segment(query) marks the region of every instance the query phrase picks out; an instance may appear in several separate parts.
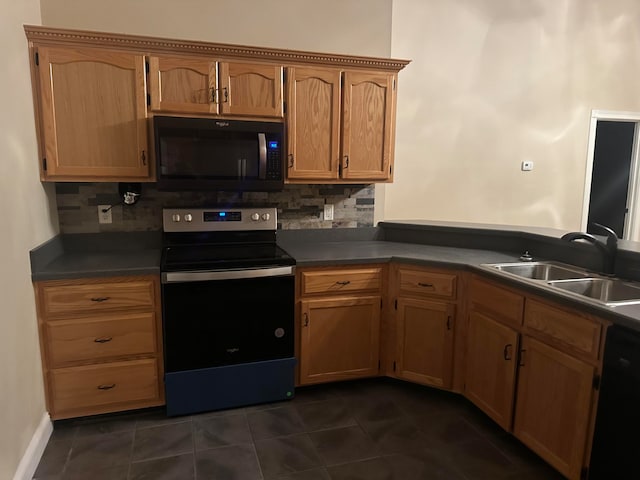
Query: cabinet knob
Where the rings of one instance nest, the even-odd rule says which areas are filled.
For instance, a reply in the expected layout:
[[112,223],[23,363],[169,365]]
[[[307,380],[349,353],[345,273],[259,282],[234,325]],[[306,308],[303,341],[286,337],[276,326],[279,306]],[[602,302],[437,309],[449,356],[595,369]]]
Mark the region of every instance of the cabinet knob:
[[289,168],[293,168],[294,164],[294,157],[292,153],[288,154],[288,164]]
[[344,168],[348,168],[349,166],[349,157],[350,156],[346,155],[344,157]]
[[304,313],[304,325],[306,328],[309,324],[309,320],[308,313]]

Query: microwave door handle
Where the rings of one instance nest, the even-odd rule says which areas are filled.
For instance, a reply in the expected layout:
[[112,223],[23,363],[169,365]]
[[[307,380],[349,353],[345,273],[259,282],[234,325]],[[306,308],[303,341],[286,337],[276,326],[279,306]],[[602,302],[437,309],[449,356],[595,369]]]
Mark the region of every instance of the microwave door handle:
[[243,181],[246,177],[246,166],[247,162],[246,158],[243,158],[242,161],[242,176],[241,174]]
[[259,179],[266,179],[267,155],[266,137],[265,133],[258,133],[259,157]]
[[242,160],[243,159],[239,158],[237,160],[237,176],[239,179],[242,178]]

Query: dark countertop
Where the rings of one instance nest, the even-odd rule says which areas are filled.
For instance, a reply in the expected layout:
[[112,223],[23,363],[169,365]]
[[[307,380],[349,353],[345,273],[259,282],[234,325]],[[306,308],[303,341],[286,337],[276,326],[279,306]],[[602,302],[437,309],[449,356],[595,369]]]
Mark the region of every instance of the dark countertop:
[[127,233],[115,233],[59,235],[30,251],[32,276],[32,281],[36,281],[129,275],[160,275],[161,237],[160,232],[135,232]]
[[[278,231],[278,244],[294,257],[299,267],[313,266],[380,263],[392,261],[469,270],[516,286],[526,291],[608,319],[615,323],[640,331],[640,305],[608,307],[545,288],[541,288],[528,282],[494,273],[481,266],[486,263],[516,262],[525,249],[531,251],[536,259],[549,259],[591,268],[594,263],[594,250],[591,245],[569,244],[558,239],[565,232],[549,229],[531,229],[527,231],[514,227],[505,230],[472,224],[404,222],[382,222],[378,228],[317,230],[297,230]],[[160,232],[138,232],[140,233],[60,235],[33,250],[31,254],[32,281],[91,277],[151,274],[160,274]],[[625,263],[626,271],[634,272],[638,267],[634,264],[630,267]]]

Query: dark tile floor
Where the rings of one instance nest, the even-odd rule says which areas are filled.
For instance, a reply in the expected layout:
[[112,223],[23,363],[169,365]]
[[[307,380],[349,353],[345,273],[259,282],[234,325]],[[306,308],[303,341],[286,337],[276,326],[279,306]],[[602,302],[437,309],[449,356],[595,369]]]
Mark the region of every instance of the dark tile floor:
[[272,480],[396,480],[561,480],[560,476],[511,436],[505,433],[461,396],[389,379],[373,379],[329,385],[299,388],[291,401],[167,419],[162,409],[55,422],[54,431],[34,477],[39,480],[190,480]]

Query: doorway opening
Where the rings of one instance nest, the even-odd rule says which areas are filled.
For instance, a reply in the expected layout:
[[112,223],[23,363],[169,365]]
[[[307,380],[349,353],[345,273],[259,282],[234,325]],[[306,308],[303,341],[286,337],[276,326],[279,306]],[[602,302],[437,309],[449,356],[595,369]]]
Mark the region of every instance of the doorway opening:
[[630,240],[640,240],[640,205],[635,205],[640,199],[638,183],[639,175],[639,153],[640,113],[628,112],[593,111],[590,128],[584,202],[582,220],[582,230],[591,233],[600,233],[595,229],[590,228],[592,223],[599,223],[607,226],[614,230],[619,238]]

